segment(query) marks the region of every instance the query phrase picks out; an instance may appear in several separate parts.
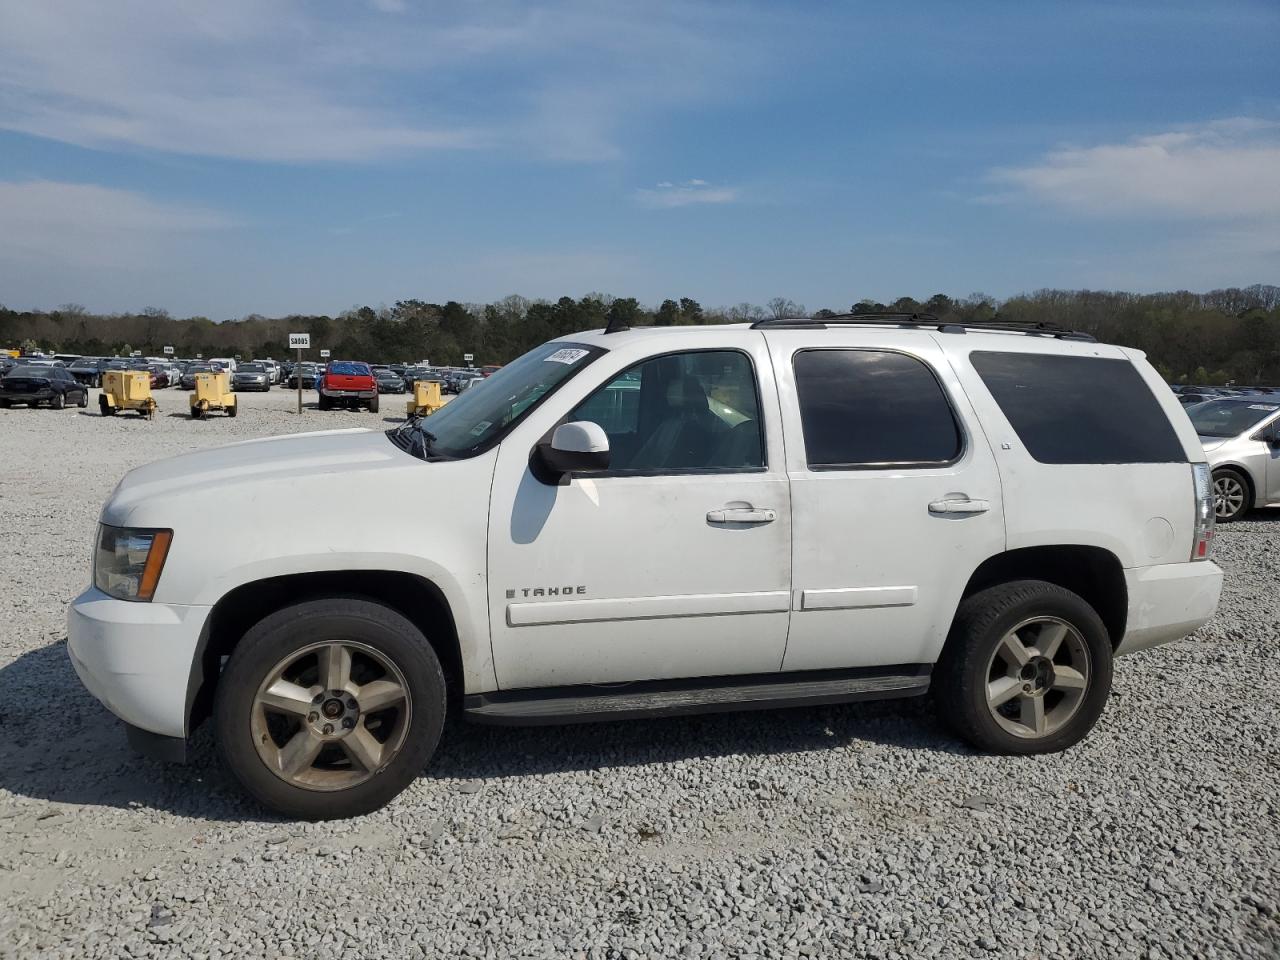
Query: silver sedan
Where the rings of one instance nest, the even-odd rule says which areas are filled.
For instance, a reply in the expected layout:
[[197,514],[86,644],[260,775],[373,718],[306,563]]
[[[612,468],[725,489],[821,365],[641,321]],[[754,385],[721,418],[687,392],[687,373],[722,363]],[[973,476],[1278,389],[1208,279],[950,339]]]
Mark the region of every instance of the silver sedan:
[[1280,505],[1280,395],[1251,395],[1209,400],[1189,406],[1187,411],[1199,436],[1212,470],[1216,517],[1223,522],[1237,519],[1251,508]]

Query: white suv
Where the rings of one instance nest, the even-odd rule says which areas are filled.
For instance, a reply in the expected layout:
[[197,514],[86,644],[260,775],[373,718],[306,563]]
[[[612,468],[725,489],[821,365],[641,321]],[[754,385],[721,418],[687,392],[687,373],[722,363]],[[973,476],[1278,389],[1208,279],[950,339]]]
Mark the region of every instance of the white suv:
[[181,759],[193,727],[212,713],[221,754],[245,787],[269,808],[308,819],[355,815],[387,803],[421,771],[436,747],[448,705],[475,722],[534,724],[827,703],[934,693],[941,714],[965,740],[990,751],[1025,754],[1062,750],[1086,735],[1109,696],[1113,657],[1186,636],[1214,614],[1222,573],[1208,558],[1214,518],[1210,474],[1191,422],[1140,353],[1067,332],[881,315],[581,333],[537,347],[436,413],[384,433],[356,428],[250,441],[175,457],[129,472],[102,510],[92,586],[71,604],[68,650],[84,685],[127,723],[132,743],[152,755]]

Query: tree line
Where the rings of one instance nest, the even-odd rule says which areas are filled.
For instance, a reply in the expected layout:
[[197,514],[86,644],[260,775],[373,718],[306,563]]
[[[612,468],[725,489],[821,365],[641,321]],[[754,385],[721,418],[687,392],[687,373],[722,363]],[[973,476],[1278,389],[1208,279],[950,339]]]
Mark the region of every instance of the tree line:
[[629,325],[690,325],[750,321],[767,317],[828,316],[838,312],[926,312],[943,320],[1047,323],[1092,334],[1099,340],[1140,348],[1168,381],[1280,385],[1280,286],[1258,285],[1201,293],[1181,292],[1142,294],[1108,291],[1041,290],[1000,300],[979,293],[956,299],[941,293],[920,301],[906,296],[887,304],[864,299],[845,306],[810,311],[787,298],[775,298],[763,306],[747,303],[707,310],[692,298],[665,299],[657,307],[642,306],[637,299],[597,294],[551,301],[512,296],[487,304],[403,300],[377,309],[364,305],[335,315],[250,316],[218,322],[199,316],[178,319],[162,309],[148,308],[136,313],[96,314],[72,303],[52,310],[18,311],[0,306],[0,347],[100,356],[128,354],[159,355],[167,344],[180,356],[289,357],[288,333],[310,332],[313,359],[323,347],[334,356],[380,362],[429,362],[440,365],[461,365],[469,352],[477,365],[506,362],[548,339],[617,322]]

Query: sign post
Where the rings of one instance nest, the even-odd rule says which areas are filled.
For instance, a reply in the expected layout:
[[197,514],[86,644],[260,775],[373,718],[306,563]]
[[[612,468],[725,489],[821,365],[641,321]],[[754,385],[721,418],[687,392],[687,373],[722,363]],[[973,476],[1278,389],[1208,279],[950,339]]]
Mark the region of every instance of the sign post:
[[302,373],[301,369],[302,357],[302,350],[310,348],[310,333],[289,333],[289,348],[297,350],[297,364],[295,368],[295,375],[297,382],[297,414],[302,414]]

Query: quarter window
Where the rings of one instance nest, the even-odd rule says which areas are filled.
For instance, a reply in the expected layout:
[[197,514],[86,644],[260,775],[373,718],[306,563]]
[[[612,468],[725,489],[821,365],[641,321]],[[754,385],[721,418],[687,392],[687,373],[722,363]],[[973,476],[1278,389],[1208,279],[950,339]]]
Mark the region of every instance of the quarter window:
[[852,469],[888,466],[933,466],[952,462],[960,455],[963,439],[949,403],[933,372],[920,360],[900,353],[854,349],[816,349],[797,352],[793,362],[808,465],[812,469]]
[[699,351],[655,357],[628,368],[583,401],[567,418],[576,421],[591,421],[600,425],[609,437],[611,456],[610,473],[734,472],[764,468],[764,446],[755,376],[749,358],[739,351]]
[[1044,354],[974,351],[970,361],[1032,457],[1045,464],[1097,464],[1186,462],[1187,458],[1166,414],[1139,373],[1128,360],[1120,359]]

